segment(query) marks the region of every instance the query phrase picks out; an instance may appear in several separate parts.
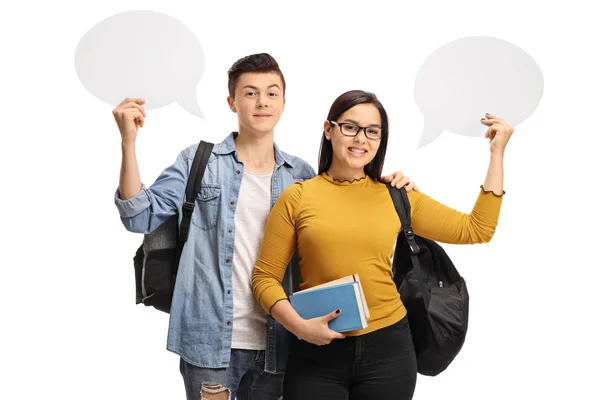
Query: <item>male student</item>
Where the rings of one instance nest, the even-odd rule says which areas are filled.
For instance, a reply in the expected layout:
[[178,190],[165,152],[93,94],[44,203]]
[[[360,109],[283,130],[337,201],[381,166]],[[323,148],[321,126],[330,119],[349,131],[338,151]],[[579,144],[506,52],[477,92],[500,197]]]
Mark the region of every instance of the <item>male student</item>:
[[[180,367],[188,400],[213,399],[267,400],[280,399],[287,352],[286,331],[261,309],[252,296],[251,279],[268,213],[283,190],[296,181],[303,181],[316,176],[313,168],[304,161],[281,151],[274,142],[274,129],[284,109],[286,83],[277,62],[268,53],[249,55],[236,61],[228,72],[229,107],[238,117],[238,131],[230,134],[213,148],[196,202],[188,239],[182,253],[170,313],[167,349],[181,356]],[[197,144],[182,151],[173,164],[164,170],[149,188],[141,183],[135,149],[138,127],[143,127],[146,116],[143,99],[126,99],[112,111],[122,136],[122,161],[119,187],[115,195],[115,202],[125,227],[132,232],[149,233],[182,208],[185,198],[185,188]],[[384,179],[398,187],[406,185],[408,191],[415,186],[399,172]],[[296,132],[300,141],[304,132]]]

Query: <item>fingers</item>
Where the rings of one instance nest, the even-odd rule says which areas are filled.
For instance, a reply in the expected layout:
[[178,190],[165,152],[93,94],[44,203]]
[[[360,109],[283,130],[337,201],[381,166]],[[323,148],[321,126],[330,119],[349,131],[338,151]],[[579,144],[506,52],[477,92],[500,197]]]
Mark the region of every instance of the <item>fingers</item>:
[[483,124],[490,125],[495,123],[506,124],[506,123],[501,117],[488,113],[486,113],[484,118],[481,118],[481,121]]
[[[145,100],[137,98],[128,98],[113,110],[113,114],[115,118],[121,118],[125,117],[131,119],[132,115],[130,114],[136,111],[140,113],[144,119],[146,116],[146,112],[142,104],[144,104]],[[143,121],[138,121],[138,125],[143,126]]]
[[343,334],[332,330],[332,340],[335,339],[343,339],[347,337]]
[[136,103],[130,102],[116,108],[113,112],[114,117],[117,122],[125,120],[134,120],[139,127],[143,127],[145,121],[146,113],[143,107]]
[[144,117],[146,117],[146,113],[144,107],[134,102],[130,102],[124,104],[116,109],[117,110],[123,110],[125,111],[134,109],[139,111],[139,112],[143,114]]
[[387,183],[391,182],[394,178],[394,176],[393,174],[391,175],[382,176],[381,178],[383,182]]
[[145,115],[141,112],[134,108],[126,110],[127,112],[128,117],[136,122],[138,126],[143,127],[145,119]]
[[127,98],[122,102],[120,103],[118,107],[130,103],[133,103],[131,102],[141,105],[145,103],[145,100],[140,98]]
[[503,120],[499,119],[488,119],[482,118],[481,121],[483,124],[488,125],[499,124],[503,124],[504,122]]
[[391,185],[399,189],[400,188],[409,184],[410,180],[408,176],[396,175],[395,175],[391,183]]
[[497,127],[493,126],[492,126],[486,131],[485,138],[492,139],[494,138],[497,132]]
[[412,182],[408,176],[401,176],[403,177],[395,176],[390,184],[398,189],[404,187],[407,192],[409,192],[412,190],[418,191],[418,188],[414,182]]
[[485,116],[488,119],[493,119],[501,121],[505,121],[502,118],[496,115],[490,114],[491,113],[486,113]]
[[415,189],[415,184],[413,182],[409,182],[405,185],[405,189],[407,193],[408,192],[414,189]]
[[395,187],[399,189],[405,187],[407,191],[414,190],[416,187],[414,183],[410,181],[410,177],[406,176],[405,177],[401,171],[397,171],[391,175],[382,176],[382,181],[386,183],[391,183],[391,186]]
[[340,315],[341,311],[342,310],[338,309],[328,314],[323,317],[326,321],[330,321],[336,318]]

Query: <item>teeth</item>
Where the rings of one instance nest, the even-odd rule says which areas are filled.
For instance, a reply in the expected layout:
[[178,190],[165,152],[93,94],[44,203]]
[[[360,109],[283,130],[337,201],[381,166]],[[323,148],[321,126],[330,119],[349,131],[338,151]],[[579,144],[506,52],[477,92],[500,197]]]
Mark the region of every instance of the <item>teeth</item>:
[[350,151],[356,153],[361,154],[365,153],[365,150],[354,149],[350,149]]

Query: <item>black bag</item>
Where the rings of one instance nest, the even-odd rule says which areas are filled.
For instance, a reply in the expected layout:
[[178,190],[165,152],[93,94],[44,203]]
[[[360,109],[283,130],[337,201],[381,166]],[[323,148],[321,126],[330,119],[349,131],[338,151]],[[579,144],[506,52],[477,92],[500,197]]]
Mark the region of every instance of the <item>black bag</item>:
[[434,241],[415,235],[411,227],[410,203],[405,189],[397,189],[388,184],[388,188],[401,221],[403,228],[397,239],[393,262],[394,281],[406,309],[417,358],[417,371],[422,375],[435,376],[445,370],[458,354],[464,343],[468,325],[469,296],[465,282],[442,247]]
[[145,235],[142,244],[138,249],[134,257],[134,263],[136,290],[136,304],[142,303],[146,306],[151,306],[161,311],[169,313],[182,249],[188,237],[191,218],[195,204],[195,200],[200,188],[205,169],[214,145],[203,141],[198,146],[192,165],[186,188],[186,200],[182,207],[182,221],[179,227],[179,213],[170,217],[152,232]]

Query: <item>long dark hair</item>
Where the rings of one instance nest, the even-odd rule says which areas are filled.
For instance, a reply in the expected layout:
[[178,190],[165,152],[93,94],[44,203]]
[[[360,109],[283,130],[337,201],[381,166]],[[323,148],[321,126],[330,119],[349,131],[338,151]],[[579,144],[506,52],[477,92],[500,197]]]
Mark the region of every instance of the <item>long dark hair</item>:
[[[381,119],[382,135],[379,148],[373,160],[364,167],[365,174],[374,180],[379,181],[381,176],[387,147],[389,127],[387,112],[375,94],[360,90],[353,90],[340,95],[333,103],[329,111],[327,121],[335,121],[345,112],[351,108],[359,104],[373,104],[378,109]],[[319,155],[319,164],[318,173],[321,174],[325,172],[330,168],[333,157],[333,150],[331,141],[325,137],[325,132],[323,132]]]

